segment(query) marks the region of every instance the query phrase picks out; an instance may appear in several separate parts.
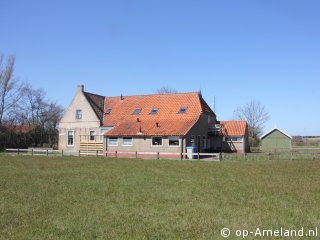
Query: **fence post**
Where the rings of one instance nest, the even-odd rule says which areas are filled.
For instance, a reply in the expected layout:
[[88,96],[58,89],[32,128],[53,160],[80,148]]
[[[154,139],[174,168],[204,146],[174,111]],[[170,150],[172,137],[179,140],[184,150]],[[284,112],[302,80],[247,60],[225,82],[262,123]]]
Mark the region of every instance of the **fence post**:
[[48,157],[49,153],[48,148],[46,151],[46,154]]
[[138,157],[138,152],[136,150],[135,154],[136,160]]
[[270,152],[268,152],[268,160],[270,160]]
[[115,158],[117,158],[117,151],[115,151]]
[[62,157],[64,153],[63,152],[63,148],[61,151],[61,155]]
[[291,150],[290,155],[290,159],[292,162],[293,158],[293,152]]
[[157,159],[159,159],[159,152],[157,152]]
[[80,149],[78,152],[78,156],[80,157],[81,153],[80,154]]
[[180,160],[184,159],[183,158],[183,154],[181,150],[180,155]]
[[313,155],[312,160],[315,160],[315,153],[313,151]]
[[222,161],[222,153],[220,151],[219,156],[219,161]]
[[20,153],[20,149],[18,147],[18,156]]
[[247,157],[245,151],[244,154],[244,160],[247,160]]
[[200,159],[200,152],[199,151],[197,156],[199,161]]
[[31,152],[33,157],[34,154],[33,149],[33,147]]

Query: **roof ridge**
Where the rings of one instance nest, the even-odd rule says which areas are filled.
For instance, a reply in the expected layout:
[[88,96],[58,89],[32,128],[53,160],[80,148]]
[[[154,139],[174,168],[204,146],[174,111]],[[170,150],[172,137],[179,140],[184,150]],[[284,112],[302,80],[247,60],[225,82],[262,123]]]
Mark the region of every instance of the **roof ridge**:
[[220,120],[220,122],[248,122],[245,120]]
[[[176,95],[191,94],[200,94],[197,92],[178,92],[176,93],[162,93],[146,94],[130,95],[121,95],[124,97],[138,97],[149,96],[164,95]],[[122,96],[120,95],[118,96],[106,96],[106,98],[117,98]]]
[[98,94],[87,92],[82,92],[85,94],[89,94],[94,95],[100,97],[106,98],[106,96],[103,96]]

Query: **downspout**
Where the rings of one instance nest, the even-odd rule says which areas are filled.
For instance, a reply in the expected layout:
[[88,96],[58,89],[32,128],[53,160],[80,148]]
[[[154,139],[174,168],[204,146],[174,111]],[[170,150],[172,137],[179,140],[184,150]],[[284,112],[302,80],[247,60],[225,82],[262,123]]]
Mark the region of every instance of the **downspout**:
[[181,153],[182,155],[181,160],[184,159],[184,154],[183,156],[184,150],[184,139],[185,138],[181,137]]
[[105,135],[103,139],[104,139],[104,156],[107,157],[107,141],[108,143],[107,138]]

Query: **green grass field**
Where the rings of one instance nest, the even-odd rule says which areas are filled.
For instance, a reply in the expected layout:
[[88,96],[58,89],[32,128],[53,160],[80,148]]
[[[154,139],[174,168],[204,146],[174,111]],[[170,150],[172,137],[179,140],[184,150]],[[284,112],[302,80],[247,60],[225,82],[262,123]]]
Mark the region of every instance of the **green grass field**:
[[[282,227],[290,229],[311,228],[320,227],[319,209],[320,195],[320,161],[226,161],[219,163],[214,162],[158,160],[122,159],[110,159],[90,157],[51,157],[9,156],[1,154],[0,159],[0,215],[0,239],[223,239],[220,235],[220,230],[224,227],[230,228],[232,232],[238,229],[247,229],[253,232],[257,227],[267,229],[278,229]],[[236,239],[233,233],[229,239]],[[252,236],[246,239],[257,239]]]

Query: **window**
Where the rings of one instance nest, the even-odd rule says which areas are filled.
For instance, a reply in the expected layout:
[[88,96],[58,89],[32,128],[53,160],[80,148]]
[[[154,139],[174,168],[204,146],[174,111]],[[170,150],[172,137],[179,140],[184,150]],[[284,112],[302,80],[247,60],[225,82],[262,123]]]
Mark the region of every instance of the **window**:
[[112,111],[112,109],[110,108],[108,108],[105,113],[106,114],[110,114]]
[[67,146],[74,146],[74,130],[68,130],[67,133]]
[[132,146],[132,137],[123,137],[123,146]]
[[152,137],[152,146],[162,146],[162,137]]
[[89,136],[90,141],[95,141],[95,131],[90,131]]
[[82,119],[82,110],[78,109],[76,111],[75,118],[79,120]]
[[100,141],[103,141],[104,136],[103,136],[107,131],[107,129],[103,127],[101,128],[100,129]]
[[180,144],[180,138],[178,137],[169,137],[169,146],[179,146]]
[[241,137],[225,137],[224,140],[226,142],[242,142],[243,140],[243,138]]
[[135,115],[139,115],[141,111],[141,108],[136,108],[132,114]]
[[178,113],[181,114],[185,114],[187,111],[187,107],[182,107],[180,108]]
[[158,108],[153,108],[150,113],[150,115],[154,115],[157,114],[158,110]]
[[118,138],[116,137],[109,137],[108,141],[108,145],[111,146],[118,146]]

